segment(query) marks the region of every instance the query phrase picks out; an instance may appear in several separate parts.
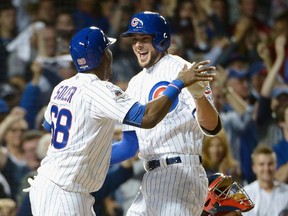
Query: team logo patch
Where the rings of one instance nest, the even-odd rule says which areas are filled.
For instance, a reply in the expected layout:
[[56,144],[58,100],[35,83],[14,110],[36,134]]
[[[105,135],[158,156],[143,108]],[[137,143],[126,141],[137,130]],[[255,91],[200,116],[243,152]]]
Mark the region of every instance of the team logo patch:
[[[167,87],[170,83],[171,82],[166,81],[163,81],[156,83],[152,88],[150,91],[148,99],[150,101],[160,96],[165,91]],[[179,101],[178,96],[171,107],[169,112],[173,111],[176,107]]]
[[137,18],[133,18],[131,21],[131,26],[134,27],[140,28],[143,27],[143,21]]
[[211,94],[211,88],[208,86],[207,85],[204,93],[204,94],[209,95],[207,94]]
[[108,83],[106,86],[115,96],[115,101],[117,101],[121,99],[123,100],[128,99],[128,95],[125,93],[124,92],[122,89],[119,89],[121,88],[112,84]]
[[84,58],[79,58],[81,59],[77,59],[77,63],[80,65],[82,65],[86,64],[86,59]]

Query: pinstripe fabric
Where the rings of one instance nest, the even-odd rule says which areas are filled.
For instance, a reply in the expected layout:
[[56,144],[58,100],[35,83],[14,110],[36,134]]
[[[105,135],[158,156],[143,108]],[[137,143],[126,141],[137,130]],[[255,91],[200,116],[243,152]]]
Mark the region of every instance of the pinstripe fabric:
[[[35,216],[68,216],[91,216],[95,215],[93,208],[94,198],[88,193],[83,194],[75,192],[68,192],[62,189],[58,186],[46,178],[42,176],[37,176],[30,191],[30,199],[33,203],[32,208],[32,214]],[[47,202],[43,202],[44,199]]]
[[[41,210],[42,206],[48,202],[52,202],[49,208],[54,211],[59,211],[52,206],[57,206],[61,212],[55,212],[50,215],[73,215],[74,211],[76,215],[91,215],[90,202],[89,193],[98,190],[102,185],[108,170],[111,152],[111,144],[115,122],[122,122],[127,112],[136,101],[131,99],[123,92],[119,88],[108,82],[99,80],[96,75],[79,73],[75,76],[62,82],[56,86],[53,92],[45,114],[45,120],[53,127],[52,131],[54,135],[52,141],[63,148],[57,148],[55,144],[50,144],[46,157],[42,160],[41,165],[38,170],[38,175],[43,176],[48,179],[46,192],[44,197],[39,198],[43,191],[42,187],[33,188],[35,196],[33,196],[32,205],[35,211]],[[78,212],[87,212],[84,214],[76,214]],[[63,89],[67,89],[66,93]],[[43,216],[44,214],[37,214]]]
[[[130,208],[127,215],[160,216],[181,215],[186,216],[190,215],[197,216],[201,214],[206,196],[208,183],[207,182],[206,174],[202,166],[196,163],[188,164],[183,167],[183,163],[170,166],[158,168],[145,174],[143,184],[139,194]],[[135,128],[138,137],[140,150],[139,157],[145,161],[162,158],[168,156],[175,156],[181,155],[186,157],[190,155],[201,155],[202,147],[202,141],[204,133],[199,126],[195,113],[196,106],[190,93],[184,88],[178,98],[179,100],[177,106],[157,125],[152,129],[143,129]],[[185,63],[191,66],[191,64],[178,56],[166,55],[158,62],[153,66],[148,69],[144,69],[130,81],[126,92],[131,96],[143,103],[147,103],[152,90],[160,83],[166,81],[170,82],[177,77],[177,72],[181,71]],[[205,96],[213,103],[210,87],[208,87]],[[122,130],[132,130],[131,126],[125,126]]]
[[200,165],[185,164],[177,164],[156,168],[155,170],[145,173],[140,190],[128,211],[127,216],[171,216],[197,216],[201,215],[203,207],[207,194],[207,188],[208,182],[204,168]]

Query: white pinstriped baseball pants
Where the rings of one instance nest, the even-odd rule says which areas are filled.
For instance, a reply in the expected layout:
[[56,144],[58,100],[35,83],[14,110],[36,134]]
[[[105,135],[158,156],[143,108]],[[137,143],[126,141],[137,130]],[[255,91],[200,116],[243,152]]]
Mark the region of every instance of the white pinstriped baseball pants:
[[47,179],[41,176],[37,176],[32,185],[29,193],[31,205],[32,212],[33,216],[65,216],[95,216],[93,209],[94,198],[88,193],[81,193],[69,192],[62,189],[54,183]]
[[208,181],[205,170],[199,162],[198,156],[181,156],[182,163],[174,164],[166,166],[164,165],[146,173],[143,178],[142,185],[134,201],[128,211],[126,216],[200,216],[206,199],[208,187]]

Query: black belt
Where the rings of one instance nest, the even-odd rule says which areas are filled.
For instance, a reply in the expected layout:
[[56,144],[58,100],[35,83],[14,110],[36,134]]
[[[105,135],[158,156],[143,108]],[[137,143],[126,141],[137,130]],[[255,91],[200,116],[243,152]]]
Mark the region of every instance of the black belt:
[[[151,160],[146,163],[146,167],[147,171],[150,171],[155,169],[156,168],[161,166],[160,161],[161,160]],[[166,159],[166,164],[169,165],[173,164],[182,163],[180,156],[176,156],[178,157],[166,158],[165,161]],[[202,162],[202,158],[199,154],[199,158],[201,164]]]

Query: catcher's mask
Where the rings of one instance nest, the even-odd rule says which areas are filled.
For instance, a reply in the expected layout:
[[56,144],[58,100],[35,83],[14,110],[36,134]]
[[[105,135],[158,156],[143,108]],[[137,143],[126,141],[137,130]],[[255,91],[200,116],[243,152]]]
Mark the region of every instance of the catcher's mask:
[[254,204],[249,197],[245,191],[237,182],[233,181],[232,177],[225,175],[221,173],[217,173],[208,177],[209,181],[208,194],[206,201],[204,205],[204,209],[201,216],[219,216],[238,210],[242,212],[246,212],[250,210],[254,207]]

